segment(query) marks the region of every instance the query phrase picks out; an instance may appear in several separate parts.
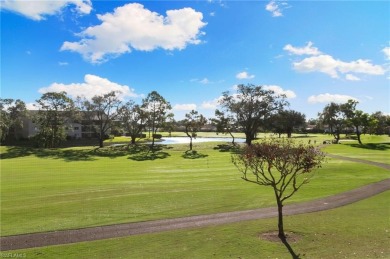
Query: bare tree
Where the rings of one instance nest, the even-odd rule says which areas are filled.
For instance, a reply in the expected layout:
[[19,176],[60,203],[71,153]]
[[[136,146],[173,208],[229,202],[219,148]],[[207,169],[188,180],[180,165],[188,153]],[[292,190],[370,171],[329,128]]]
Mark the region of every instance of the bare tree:
[[313,173],[314,169],[319,168],[324,160],[324,154],[314,147],[301,144],[296,144],[290,139],[268,139],[268,140],[245,147],[240,154],[236,154],[232,156],[232,161],[242,175],[243,180],[263,186],[268,186],[272,188],[274,192],[278,209],[278,235],[283,241],[286,238],[284,230],[283,219],[283,202],[294,195],[304,184],[308,183]]

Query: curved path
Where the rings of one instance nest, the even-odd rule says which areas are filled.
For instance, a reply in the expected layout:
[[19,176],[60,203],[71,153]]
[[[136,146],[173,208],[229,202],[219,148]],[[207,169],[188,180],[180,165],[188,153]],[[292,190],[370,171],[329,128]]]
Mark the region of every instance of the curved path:
[[[71,230],[58,231],[1,237],[0,240],[0,250],[2,251],[65,244],[88,241],[129,236],[148,233],[153,233],[171,230],[189,228],[217,225],[242,221],[268,218],[277,216],[277,210],[273,207],[250,210],[212,214],[170,219],[112,225]],[[303,203],[287,205],[284,208],[284,215],[293,215],[320,211],[335,208],[355,202],[375,195],[385,191],[390,190],[390,178],[349,191],[339,194],[316,200]],[[381,167],[390,170],[390,165],[386,164],[351,158],[333,155],[328,156],[362,163],[366,163]]]

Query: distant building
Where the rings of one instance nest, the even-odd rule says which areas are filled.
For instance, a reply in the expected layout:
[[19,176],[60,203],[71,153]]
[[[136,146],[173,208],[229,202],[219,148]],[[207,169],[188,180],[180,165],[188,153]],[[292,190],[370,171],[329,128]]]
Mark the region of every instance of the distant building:
[[[68,121],[65,126],[66,136],[73,139],[85,139],[96,138],[97,134],[96,129],[94,123],[89,120],[83,120],[79,121]],[[24,139],[30,138],[36,135],[39,131],[39,125],[36,124],[34,120],[34,115],[38,113],[38,110],[31,110],[27,112],[31,115],[22,119],[22,127],[15,131],[15,139],[26,138]]]

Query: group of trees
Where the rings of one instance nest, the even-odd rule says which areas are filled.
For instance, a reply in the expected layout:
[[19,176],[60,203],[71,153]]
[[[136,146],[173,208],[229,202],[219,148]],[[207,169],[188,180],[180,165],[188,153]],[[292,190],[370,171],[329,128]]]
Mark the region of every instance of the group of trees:
[[[101,147],[109,132],[119,132],[126,133],[134,144],[144,131],[149,131],[153,146],[159,130],[171,131],[176,127],[184,131],[190,139],[190,149],[192,149],[192,140],[200,129],[207,123],[214,125],[217,132],[231,135],[233,144],[235,140],[233,133],[242,131],[245,135],[246,144],[250,145],[260,131],[272,132],[279,135],[286,134],[290,138],[294,130],[305,127],[306,122],[305,115],[297,111],[287,109],[289,105],[285,95],[276,93],[261,86],[249,85],[238,85],[235,93],[224,92],[219,101],[220,108],[216,110],[214,118],[208,120],[197,111],[193,110],[186,114],[184,120],[175,122],[170,103],[155,90],[150,93],[138,104],[131,100],[126,102],[121,101],[117,92],[111,92],[101,95],[97,95],[90,99],[80,98],[73,100],[64,92],[57,93],[51,92],[43,94],[40,99],[36,101],[36,108],[38,112],[34,114],[33,119],[39,131],[35,138],[43,147],[57,147],[66,137],[65,128],[72,122],[82,121],[91,124]],[[378,112],[371,115],[356,109],[358,102],[350,99],[346,104],[331,103],[326,106],[315,122],[317,127],[322,128],[327,127],[337,142],[340,138],[340,134],[349,129],[356,133],[359,143],[361,143],[360,137],[361,133],[379,134],[388,133],[384,130],[390,126],[390,117]],[[1,117],[0,137],[2,142],[9,138],[17,128],[21,126],[21,119],[27,114],[24,102],[20,100],[0,99]]]
[[332,102],[324,107],[322,113],[319,113],[319,118],[317,122],[320,128],[321,127],[327,126],[329,133],[333,135],[336,143],[338,143],[340,139],[340,135],[343,133],[355,133],[359,144],[362,144],[361,138],[361,134],[365,133],[374,134],[382,134],[389,133],[388,130],[390,126],[390,116],[386,116],[379,112],[374,113],[370,115],[356,108],[358,101],[354,100],[349,100],[345,103],[340,104]]
[[[238,85],[236,93],[224,92],[219,102],[220,108],[215,111],[215,117],[210,120],[218,132],[231,135],[234,143],[234,132],[244,132],[247,145],[239,152],[233,155],[232,161],[242,175],[243,180],[259,185],[272,187],[278,208],[278,235],[282,240],[286,239],[283,223],[283,203],[300,189],[310,178],[314,169],[321,167],[324,160],[324,154],[314,147],[309,145],[297,144],[288,139],[268,139],[259,143],[251,144],[261,130],[274,132],[280,135],[286,133],[289,139],[294,129],[306,125],[305,115],[297,111],[285,109],[289,106],[285,95],[276,93],[261,86],[247,85]],[[175,122],[173,116],[170,103],[156,91],[152,91],[143,99],[141,104],[137,104],[133,101],[121,102],[116,91],[101,95],[94,96],[91,100],[79,98],[75,101],[68,97],[65,92],[55,93],[46,93],[35,103],[38,111],[33,118],[39,129],[38,134],[34,137],[45,147],[57,147],[65,137],[65,125],[75,121],[86,121],[93,125],[98,137],[100,147],[103,147],[104,138],[111,129],[119,124],[131,138],[131,143],[135,143],[145,130],[152,134],[152,147],[159,130],[163,129],[171,131],[175,123],[181,125],[184,131],[190,140],[190,150],[192,150],[192,141],[200,130],[209,121],[197,111],[193,110],[186,114],[182,121]],[[319,127],[327,127],[338,143],[341,134],[350,131],[356,134],[357,138],[361,144],[361,133],[384,134],[390,125],[390,117],[378,112],[370,115],[356,108],[358,101],[350,100],[343,104],[331,103],[325,106],[318,119],[308,123],[314,123]],[[21,100],[0,99],[1,117],[0,135],[2,143],[16,129],[22,125],[22,117],[26,116],[26,106]]]

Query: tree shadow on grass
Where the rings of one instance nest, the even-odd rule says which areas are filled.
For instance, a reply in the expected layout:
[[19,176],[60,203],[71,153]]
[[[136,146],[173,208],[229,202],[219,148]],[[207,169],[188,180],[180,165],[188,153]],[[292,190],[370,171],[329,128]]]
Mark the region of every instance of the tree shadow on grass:
[[171,156],[166,152],[161,150],[172,148],[164,145],[156,145],[152,147],[145,145],[139,145],[129,146],[125,145],[123,146],[97,148],[74,149],[70,148],[68,149],[58,148],[37,148],[17,146],[9,147],[6,152],[0,154],[0,159],[9,159],[30,156],[35,156],[39,158],[44,158],[61,159],[67,162],[78,161],[93,161],[97,159],[97,157],[102,157],[113,158],[122,157],[130,154],[129,160],[130,159],[138,161],[161,159]]
[[348,144],[352,147],[365,149],[376,150],[384,151],[390,149],[390,143],[370,143],[366,144]]
[[0,154],[0,159],[9,159],[21,157],[29,156],[34,154],[34,149],[30,147],[14,146],[10,147],[8,147],[6,152]]
[[288,242],[286,238],[280,238],[282,242],[286,247],[291,255],[293,259],[299,259],[301,258],[299,253],[298,255],[297,255],[292,248]]
[[199,151],[191,150],[187,150],[182,156],[183,158],[188,159],[196,159],[208,157],[208,155],[197,152]]
[[234,144],[218,144],[215,148],[214,146],[214,150],[219,150],[221,152],[225,152],[238,153],[240,150],[240,146],[238,144],[232,145]]
[[63,150],[65,149],[51,149],[37,148],[18,146],[12,146],[14,147],[9,147],[5,153],[1,154],[0,159],[9,159],[30,156],[32,155],[41,158],[47,158],[62,159],[69,162],[72,161],[90,161],[94,160],[91,154],[91,150],[87,149],[83,150],[69,149]]
[[92,161],[97,159],[93,158],[92,151],[93,150],[88,149],[82,150],[70,149],[66,150],[58,149],[37,149],[34,153],[34,155],[40,158],[48,158],[61,159],[67,162],[80,161]]
[[164,159],[170,156],[170,154],[162,150],[173,148],[165,145],[156,145],[152,146],[144,145],[134,145],[128,147],[128,154],[130,154],[131,155],[127,158],[136,161],[143,161],[160,159]]
[[286,237],[279,237],[278,235],[278,231],[274,231],[270,232],[264,233],[261,234],[261,238],[271,242],[279,243],[281,241],[285,246],[289,252],[293,259],[301,259],[300,254],[296,254],[295,252],[287,240],[288,239],[293,242],[295,242],[299,240],[300,238],[297,234],[293,233],[290,233],[286,234]]

